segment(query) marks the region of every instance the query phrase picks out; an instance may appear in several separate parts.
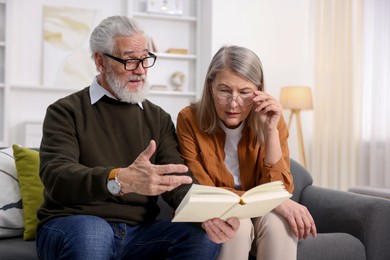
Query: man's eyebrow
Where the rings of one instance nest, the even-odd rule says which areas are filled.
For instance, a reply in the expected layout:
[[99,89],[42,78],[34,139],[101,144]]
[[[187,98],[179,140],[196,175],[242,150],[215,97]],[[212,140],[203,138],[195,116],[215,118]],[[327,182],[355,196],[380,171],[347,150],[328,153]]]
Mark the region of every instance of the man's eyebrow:
[[122,54],[126,54],[124,55],[129,54],[133,54],[135,52],[133,51],[126,51]]
[[[135,51],[126,51],[122,54],[125,55],[131,55],[135,54]],[[145,49],[141,52],[145,52],[143,53],[148,54],[149,50],[147,49]]]

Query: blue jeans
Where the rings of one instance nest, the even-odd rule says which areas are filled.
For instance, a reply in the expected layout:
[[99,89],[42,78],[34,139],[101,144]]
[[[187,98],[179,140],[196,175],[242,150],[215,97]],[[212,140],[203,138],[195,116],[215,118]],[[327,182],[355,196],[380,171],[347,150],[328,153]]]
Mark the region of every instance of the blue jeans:
[[124,223],[111,223],[101,218],[95,216],[79,215],[74,216],[60,217],[51,220],[42,226],[37,235],[36,243],[38,255],[40,259],[70,259],[74,260],[78,259],[86,260],[90,259],[94,260],[125,259],[182,259],[215,259],[220,249],[220,245],[215,243],[210,240],[205,232],[189,223],[175,223],[165,220],[158,220],[148,224],[136,226],[130,226]]

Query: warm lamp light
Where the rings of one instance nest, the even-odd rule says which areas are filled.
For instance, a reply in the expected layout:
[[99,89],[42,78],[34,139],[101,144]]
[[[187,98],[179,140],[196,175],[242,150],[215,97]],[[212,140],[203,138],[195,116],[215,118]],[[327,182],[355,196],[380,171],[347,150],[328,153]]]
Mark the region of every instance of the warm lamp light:
[[296,115],[297,121],[298,140],[299,146],[301,164],[306,168],[306,159],[304,149],[302,130],[301,124],[300,113],[301,110],[309,110],[313,109],[312,96],[310,87],[302,86],[287,86],[281,88],[280,101],[284,109],[290,109],[291,111],[288,123],[288,128],[290,129],[291,122],[294,114]]
[[283,106],[284,109],[292,109],[309,110],[313,109],[312,98],[311,89],[310,87],[296,86],[289,86],[287,87],[282,87],[281,92],[280,101]]

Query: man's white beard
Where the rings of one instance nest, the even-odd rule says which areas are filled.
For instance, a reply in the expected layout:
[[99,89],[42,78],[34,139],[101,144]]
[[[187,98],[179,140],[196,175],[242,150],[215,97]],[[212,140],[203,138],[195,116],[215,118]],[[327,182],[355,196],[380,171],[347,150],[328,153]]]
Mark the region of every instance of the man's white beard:
[[[148,89],[149,89],[148,83],[145,77],[137,76],[133,75],[130,79],[125,79],[121,81],[110,68],[107,72],[107,81],[110,87],[120,101],[135,104],[139,103],[144,101],[148,93]],[[138,86],[136,91],[130,91],[130,90],[126,88],[126,83],[127,83],[132,79],[137,80],[144,79],[144,83],[143,86]]]

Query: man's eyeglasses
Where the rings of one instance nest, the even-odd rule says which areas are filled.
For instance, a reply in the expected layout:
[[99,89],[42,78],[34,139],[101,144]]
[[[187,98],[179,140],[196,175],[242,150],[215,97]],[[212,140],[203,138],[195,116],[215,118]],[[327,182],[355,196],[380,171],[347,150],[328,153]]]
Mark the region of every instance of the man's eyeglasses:
[[140,58],[124,59],[119,58],[106,53],[104,53],[104,55],[114,60],[123,64],[124,64],[124,69],[128,71],[132,71],[137,69],[138,68],[140,63],[141,63],[143,68],[148,68],[152,67],[155,63],[157,56],[154,54],[150,52],[148,52],[148,56],[144,58]]
[[217,90],[212,92],[215,95],[218,102],[223,105],[229,104],[232,100],[234,100],[241,106],[247,106],[253,103],[253,93],[254,92],[250,91],[246,93],[240,93],[239,95],[235,96],[228,92],[223,90]]

